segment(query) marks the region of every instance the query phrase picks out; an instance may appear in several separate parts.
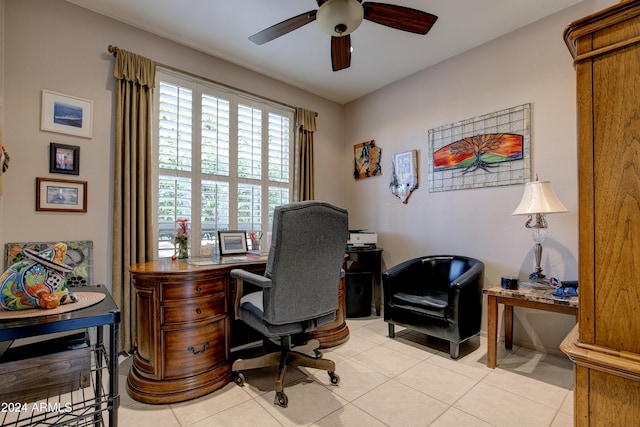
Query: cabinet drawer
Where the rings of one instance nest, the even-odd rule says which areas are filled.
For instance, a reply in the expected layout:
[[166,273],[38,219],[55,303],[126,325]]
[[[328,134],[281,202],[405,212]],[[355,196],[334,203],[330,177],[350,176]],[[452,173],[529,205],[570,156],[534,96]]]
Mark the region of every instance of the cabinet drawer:
[[171,300],[190,299],[222,292],[225,290],[225,277],[214,277],[200,280],[190,280],[188,279],[177,282],[162,282],[162,301]]
[[226,310],[224,294],[221,293],[205,299],[200,298],[198,302],[173,306],[163,306],[161,309],[162,325],[198,321],[202,320],[226,313]]
[[162,331],[162,335],[164,367],[164,378],[181,378],[196,375],[213,369],[219,365],[225,363],[227,353],[225,336],[226,318],[220,318],[219,320],[196,327],[177,330]]

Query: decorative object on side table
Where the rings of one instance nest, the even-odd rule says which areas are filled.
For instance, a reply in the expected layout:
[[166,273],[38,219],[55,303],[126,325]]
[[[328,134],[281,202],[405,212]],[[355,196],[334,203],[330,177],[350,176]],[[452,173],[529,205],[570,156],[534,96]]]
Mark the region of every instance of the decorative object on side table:
[[[535,246],[536,267],[534,272],[529,275],[529,279],[532,287],[540,286],[548,288],[549,284],[541,269],[542,246],[548,225],[545,216],[547,214],[568,212],[567,208],[559,201],[552,188],[550,181],[537,181],[525,183],[525,189],[521,201],[511,215],[528,215],[528,219],[525,224],[525,227],[531,229]],[[535,222],[531,224],[535,217]]]
[[187,259],[189,256],[188,252],[189,240],[189,225],[187,219],[176,220],[176,233],[174,241],[177,246],[177,255],[176,255],[178,259]]
[[65,274],[73,268],[63,263],[66,255],[67,245],[59,242],[39,252],[25,248],[23,251],[26,257],[9,267],[0,277],[0,307],[5,310],[23,310],[36,308],[49,309],[57,308],[61,304],[77,302],[78,300],[66,287]]

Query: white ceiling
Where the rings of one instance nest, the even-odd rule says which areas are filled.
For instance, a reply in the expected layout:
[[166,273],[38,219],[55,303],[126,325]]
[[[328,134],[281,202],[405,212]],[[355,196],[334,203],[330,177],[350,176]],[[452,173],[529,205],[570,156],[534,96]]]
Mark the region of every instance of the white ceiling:
[[330,47],[330,36],[322,32],[314,22],[261,46],[256,45],[248,40],[249,36],[267,27],[302,13],[319,8],[315,0],[67,0],[73,3],[134,26],[290,84],[339,103],[344,104],[391,83],[577,3],[583,0],[400,0],[379,1],[421,10],[437,15],[438,20],[426,36],[408,33],[365,21],[350,37],[354,49],[350,68],[336,72],[331,70]]

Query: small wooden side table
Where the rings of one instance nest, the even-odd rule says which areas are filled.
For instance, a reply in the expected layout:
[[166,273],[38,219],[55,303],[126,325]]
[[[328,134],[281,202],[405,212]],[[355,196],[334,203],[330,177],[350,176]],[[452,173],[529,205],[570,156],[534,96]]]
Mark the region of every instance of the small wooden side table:
[[497,286],[482,290],[487,295],[488,299],[487,313],[488,317],[488,342],[487,365],[490,368],[496,368],[497,357],[498,303],[504,304],[505,308],[504,316],[505,322],[505,348],[511,350],[513,343],[513,307],[516,306],[573,315],[577,317],[578,311],[578,297],[560,298],[555,298],[551,296],[552,289],[546,290],[536,289],[521,287],[517,290],[510,290]]

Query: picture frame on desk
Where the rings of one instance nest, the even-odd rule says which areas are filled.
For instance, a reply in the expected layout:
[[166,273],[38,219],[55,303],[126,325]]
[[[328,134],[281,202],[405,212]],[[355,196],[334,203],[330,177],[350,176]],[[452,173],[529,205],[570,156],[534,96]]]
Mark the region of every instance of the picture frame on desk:
[[247,254],[247,247],[246,232],[239,230],[228,230],[226,231],[218,231],[218,238],[220,253],[220,255]]

